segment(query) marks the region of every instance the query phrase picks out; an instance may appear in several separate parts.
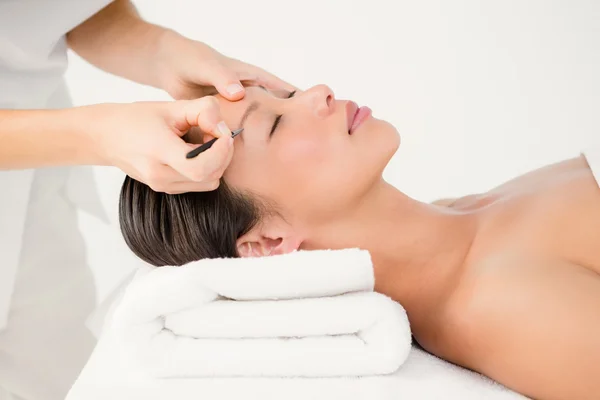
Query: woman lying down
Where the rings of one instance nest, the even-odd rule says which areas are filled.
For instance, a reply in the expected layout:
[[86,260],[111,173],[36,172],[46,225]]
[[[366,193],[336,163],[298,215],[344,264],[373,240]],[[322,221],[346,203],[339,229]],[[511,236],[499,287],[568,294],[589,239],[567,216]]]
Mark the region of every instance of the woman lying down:
[[[120,206],[122,231],[130,248],[140,257],[154,266],[181,265],[204,258],[266,256],[298,250],[356,248],[369,249],[374,263],[376,290],[400,302],[407,311],[414,336],[424,349],[451,362],[482,373],[520,393],[538,399],[600,399],[600,188],[584,155],[525,174],[488,192],[428,205],[412,199],[383,180],[382,172],[400,144],[398,131],[387,122],[373,118],[367,108],[358,108],[353,102],[338,100],[327,86],[319,86],[287,94],[250,86],[243,101],[232,103],[219,99],[226,121],[231,128],[246,127],[243,133],[234,141],[235,155],[217,191],[174,195],[153,192],[150,188],[128,177],[123,186]],[[190,134],[190,141],[201,142],[203,138]]]

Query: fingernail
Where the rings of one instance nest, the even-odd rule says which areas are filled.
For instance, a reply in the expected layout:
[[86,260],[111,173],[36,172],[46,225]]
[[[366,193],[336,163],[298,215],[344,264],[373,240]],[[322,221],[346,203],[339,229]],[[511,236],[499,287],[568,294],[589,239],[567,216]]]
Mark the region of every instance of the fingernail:
[[231,132],[223,120],[217,124],[216,129],[222,136],[231,136]]
[[237,94],[242,91],[243,91],[243,87],[239,84],[235,83],[237,84],[231,84],[226,88],[228,93],[231,95],[233,95]]

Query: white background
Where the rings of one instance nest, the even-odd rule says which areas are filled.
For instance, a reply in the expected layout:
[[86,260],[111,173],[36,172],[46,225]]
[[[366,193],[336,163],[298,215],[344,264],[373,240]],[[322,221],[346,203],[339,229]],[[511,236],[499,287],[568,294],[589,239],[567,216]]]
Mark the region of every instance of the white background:
[[[439,0],[416,1],[394,0],[347,1],[337,0],[221,0],[141,0],[135,2],[144,18],[152,22],[175,29],[191,38],[204,41],[223,53],[259,65],[303,89],[321,83],[329,84],[338,98],[348,98],[371,107],[376,117],[388,120],[398,128],[402,138],[401,148],[385,173],[386,178],[407,194],[422,201],[483,191],[526,171],[565,158],[576,156],[586,146],[600,143],[600,2],[596,0],[499,0],[495,1]],[[111,168],[96,168],[96,175],[102,200],[111,218],[111,226],[82,214],[82,227],[88,239],[90,261],[97,275],[100,299],[112,287],[125,269],[124,264],[131,261],[119,235],[116,223],[116,206],[123,175]],[[105,74],[72,54],[67,76],[75,104],[169,99],[164,93]]]

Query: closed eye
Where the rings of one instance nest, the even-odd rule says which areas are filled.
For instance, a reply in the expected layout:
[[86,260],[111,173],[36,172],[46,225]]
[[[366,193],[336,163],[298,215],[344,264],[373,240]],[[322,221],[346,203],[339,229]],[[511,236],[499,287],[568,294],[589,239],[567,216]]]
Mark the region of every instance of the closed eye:
[[274,123],[270,132],[269,137],[272,137],[282,117],[282,115],[278,115],[275,119]]
[[[283,115],[278,115],[275,119],[274,123],[269,134],[269,137],[273,136],[273,135],[281,120],[282,116]],[[287,99],[291,98],[295,95],[296,91],[291,91],[287,98]]]

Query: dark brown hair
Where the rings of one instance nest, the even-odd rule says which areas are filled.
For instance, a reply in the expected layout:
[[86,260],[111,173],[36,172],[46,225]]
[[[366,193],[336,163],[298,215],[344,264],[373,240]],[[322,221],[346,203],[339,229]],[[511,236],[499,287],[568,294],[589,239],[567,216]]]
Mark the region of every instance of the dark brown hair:
[[237,239],[249,231],[259,222],[261,215],[261,206],[255,197],[245,194],[234,192],[222,179],[218,189],[208,192],[194,192],[174,195],[156,192],[146,185],[127,176],[121,189],[119,207],[119,219],[121,231],[128,246],[138,257],[154,266],[180,266],[196,260],[208,258],[239,257],[236,244]]

